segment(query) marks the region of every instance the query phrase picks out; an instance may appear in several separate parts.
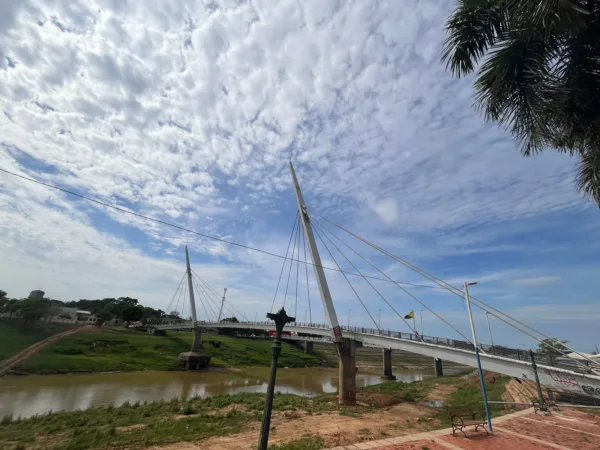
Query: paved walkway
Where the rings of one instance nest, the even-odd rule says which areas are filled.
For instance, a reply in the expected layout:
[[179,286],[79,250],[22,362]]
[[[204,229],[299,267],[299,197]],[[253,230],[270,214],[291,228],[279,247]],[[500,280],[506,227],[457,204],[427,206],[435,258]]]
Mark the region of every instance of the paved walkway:
[[600,448],[600,417],[576,410],[566,408],[554,411],[549,415],[534,414],[533,408],[500,417],[493,421],[494,433],[489,436],[484,432],[467,431],[467,439],[460,433],[453,437],[451,428],[431,432],[367,442],[333,448],[328,450],[357,450],[362,449],[397,450],[444,450],[448,449],[455,450],[503,450],[507,449],[530,450],[552,449],[565,450],[596,450]]

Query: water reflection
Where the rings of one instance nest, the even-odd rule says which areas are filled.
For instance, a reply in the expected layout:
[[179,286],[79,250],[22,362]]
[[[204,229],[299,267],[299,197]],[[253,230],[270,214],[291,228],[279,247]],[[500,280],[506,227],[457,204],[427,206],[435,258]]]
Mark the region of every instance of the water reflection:
[[[149,402],[176,397],[185,399],[195,396],[205,397],[229,393],[233,394],[243,392],[266,392],[269,368],[252,368],[237,372],[139,372],[99,374],[15,377],[0,378],[0,417],[6,414],[25,417],[50,411],[84,409],[97,405],[119,405],[125,402]],[[304,396],[309,396],[337,392],[338,374],[336,369],[308,368],[301,369],[281,369],[278,373],[276,390],[283,393],[291,393]],[[359,373],[357,377],[357,387],[364,387],[382,382],[379,375]],[[422,380],[425,375],[421,372],[396,374],[399,381],[410,382]]]

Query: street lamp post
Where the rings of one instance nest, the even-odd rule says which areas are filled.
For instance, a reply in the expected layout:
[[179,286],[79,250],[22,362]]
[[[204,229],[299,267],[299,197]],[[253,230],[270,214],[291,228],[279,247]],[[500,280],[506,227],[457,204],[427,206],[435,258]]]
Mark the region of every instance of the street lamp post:
[[350,318],[351,310],[349,307],[348,317],[348,321],[347,326],[349,332],[350,324]]
[[380,332],[381,329],[381,311],[383,310],[379,309],[378,326]]
[[468,286],[478,284],[475,282],[464,282],[464,289],[465,299],[467,307],[472,334],[474,348],[477,362],[483,398],[487,419],[488,424],[490,431],[493,431],[492,426],[491,415],[488,402],[487,395],[481,363],[474,324],[472,314],[470,301],[469,297]]
[[425,311],[421,309],[420,311],[421,327],[421,331],[422,329],[421,335],[424,336],[423,319],[423,311]]
[[492,348],[492,352],[495,356],[495,350],[492,332],[490,322],[489,316],[489,312],[487,311],[485,312],[488,326]]
[[295,322],[295,318],[287,316],[285,309],[282,307],[278,313],[267,313],[267,317],[275,322],[276,332],[272,347],[272,362],[269,381],[266,398],[266,402],[262,420],[261,429],[258,446],[258,450],[267,450],[273,401],[278,361],[281,351],[281,339],[283,327],[288,323]]

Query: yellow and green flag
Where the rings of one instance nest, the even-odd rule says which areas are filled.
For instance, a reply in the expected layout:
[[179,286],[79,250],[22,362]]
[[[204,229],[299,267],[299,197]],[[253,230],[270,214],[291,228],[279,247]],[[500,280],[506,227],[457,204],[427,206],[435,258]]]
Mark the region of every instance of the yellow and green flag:
[[404,319],[414,319],[414,310],[411,310],[409,313],[404,316]]

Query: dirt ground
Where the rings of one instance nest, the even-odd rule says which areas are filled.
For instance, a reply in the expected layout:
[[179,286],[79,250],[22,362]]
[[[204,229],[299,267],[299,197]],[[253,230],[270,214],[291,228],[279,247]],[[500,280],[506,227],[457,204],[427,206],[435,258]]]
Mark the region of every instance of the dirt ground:
[[[389,406],[375,412],[366,411],[359,416],[343,415],[337,412],[308,415],[295,412],[291,414],[277,413],[273,415],[269,444],[275,444],[317,434],[325,440],[327,446],[333,447],[365,441],[409,434],[433,429],[437,422],[431,417],[432,409],[421,406],[403,403]],[[222,450],[246,450],[254,447],[257,442],[260,424],[256,423],[250,431],[239,434],[223,437],[212,438],[194,443],[179,443],[161,447],[151,447],[152,449],[171,450],[197,450],[201,449]],[[381,404],[391,400],[381,397]]]
[[531,450],[553,449],[572,450],[588,450],[600,448],[600,418],[581,411],[565,408],[553,411],[548,415],[535,414],[531,412],[526,412],[518,417],[506,417],[499,419],[494,427],[494,433],[488,436],[484,431],[476,432],[467,429],[467,438],[460,434],[454,436],[448,431],[446,435],[440,435],[428,437],[421,435],[408,442],[390,445],[390,442],[380,441],[369,442],[364,444],[368,448],[380,450],[421,450],[425,448],[432,450],[438,450],[450,448],[456,450],[504,450],[508,449]]

